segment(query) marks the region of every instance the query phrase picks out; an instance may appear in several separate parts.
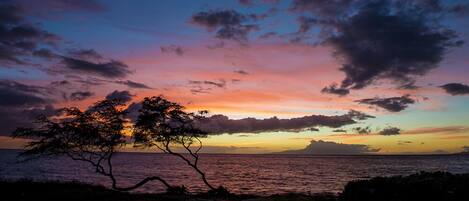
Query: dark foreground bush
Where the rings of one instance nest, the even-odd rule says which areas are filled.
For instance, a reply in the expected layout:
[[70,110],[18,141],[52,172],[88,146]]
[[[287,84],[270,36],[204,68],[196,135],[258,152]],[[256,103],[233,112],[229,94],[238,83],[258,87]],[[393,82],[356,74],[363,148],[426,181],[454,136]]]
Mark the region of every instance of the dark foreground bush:
[[195,200],[200,201],[217,200],[238,201],[242,200],[259,198],[259,196],[247,195],[237,195],[233,194],[219,195],[213,195],[209,193],[192,194],[184,194],[187,190],[183,187],[170,189],[167,193],[153,194],[137,193],[121,192],[109,189],[102,186],[93,185],[76,182],[57,182],[53,181],[41,182],[28,180],[10,181],[4,181],[0,180],[0,200],[3,201],[188,201]]
[[449,173],[439,172],[432,173],[424,172],[407,176],[383,177],[378,177],[368,180],[349,182],[340,196],[340,200],[347,201],[434,201],[469,201],[469,174],[454,175]]
[[2,181],[0,183],[0,192],[1,200],[6,201],[112,201],[141,201],[152,200],[156,201],[161,200],[182,200],[174,196],[166,197],[148,194],[133,194],[111,190],[101,186],[90,185],[76,182],[68,182],[64,183],[60,182],[34,182],[26,180],[22,180],[14,182]]

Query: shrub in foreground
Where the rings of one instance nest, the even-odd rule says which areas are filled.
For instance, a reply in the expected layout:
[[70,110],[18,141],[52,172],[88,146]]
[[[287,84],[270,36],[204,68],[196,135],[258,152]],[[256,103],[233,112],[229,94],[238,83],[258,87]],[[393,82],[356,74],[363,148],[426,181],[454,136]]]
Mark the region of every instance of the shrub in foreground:
[[429,201],[433,200],[446,201],[469,201],[469,174],[460,174],[460,175],[441,172],[427,173],[429,172],[423,172],[407,176],[381,177],[373,178],[369,180],[355,181],[349,182],[340,196],[340,200],[347,201]]

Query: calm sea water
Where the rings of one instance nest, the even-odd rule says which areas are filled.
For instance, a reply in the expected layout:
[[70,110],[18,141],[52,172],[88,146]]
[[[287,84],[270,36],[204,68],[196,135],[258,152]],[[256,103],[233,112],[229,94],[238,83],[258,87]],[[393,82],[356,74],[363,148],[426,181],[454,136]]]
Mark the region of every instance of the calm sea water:
[[[446,171],[454,173],[469,173],[469,156],[456,155],[428,156],[316,156],[294,155],[226,155],[206,154],[201,157],[201,168],[206,171],[208,179],[215,185],[224,185],[231,191],[237,193],[252,193],[262,195],[289,192],[336,192],[341,191],[345,183],[351,180],[362,179],[378,176],[405,175],[422,171]],[[0,150],[0,177],[13,180],[27,178],[38,180],[78,181],[109,186],[110,182],[107,178],[94,173],[92,167],[85,163],[70,160],[66,158],[44,159],[22,163],[17,163],[17,157],[18,151],[10,150]],[[173,184],[185,185],[192,191],[206,190],[202,182],[198,179],[198,175],[177,158],[161,154],[135,153],[121,153],[113,161],[120,186],[127,186],[147,176],[160,175]],[[164,190],[163,186],[155,181],[144,186],[137,191],[146,192],[160,192]]]

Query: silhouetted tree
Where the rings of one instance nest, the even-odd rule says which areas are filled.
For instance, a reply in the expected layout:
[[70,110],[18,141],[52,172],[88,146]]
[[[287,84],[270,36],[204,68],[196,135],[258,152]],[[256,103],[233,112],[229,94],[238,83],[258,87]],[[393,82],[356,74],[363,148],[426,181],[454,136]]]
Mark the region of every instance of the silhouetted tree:
[[[176,103],[171,102],[160,96],[156,97],[148,97],[143,100],[142,107],[139,111],[139,114],[134,126],[133,137],[137,146],[150,147],[156,147],[165,153],[171,154],[180,158],[184,161],[198,173],[207,187],[216,192],[220,189],[225,189],[221,187],[215,188],[207,181],[205,173],[199,167],[199,152],[202,147],[202,142],[199,138],[206,137],[206,133],[195,126],[195,121],[200,118],[207,112],[205,111],[197,113],[184,112],[184,107]],[[174,150],[175,147],[182,147],[188,154],[182,154]]]
[[74,160],[87,162],[96,168],[96,172],[110,178],[112,182],[112,188],[119,191],[127,191],[135,189],[151,181],[155,180],[159,181],[166,186],[168,190],[173,190],[180,189],[180,187],[173,187],[160,177],[156,176],[147,177],[132,186],[126,187],[119,187],[113,172],[112,157],[118,150],[126,144],[124,133],[126,121],[124,105],[120,100],[104,100],[94,104],[86,110],[82,111],[75,107],[61,109],[61,115],[54,119],[41,116],[38,120],[39,128],[19,128],[13,133],[13,137],[25,137],[34,139],[26,146],[26,150],[21,154],[29,158],[34,158],[44,156],[49,156],[64,155],[69,157]]

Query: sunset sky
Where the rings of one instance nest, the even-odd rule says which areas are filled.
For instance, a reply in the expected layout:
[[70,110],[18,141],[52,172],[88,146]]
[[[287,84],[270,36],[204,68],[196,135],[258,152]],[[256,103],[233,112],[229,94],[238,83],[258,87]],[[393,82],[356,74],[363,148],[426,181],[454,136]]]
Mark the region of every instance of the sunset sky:
[[[89,105],[111,94],[130,98],[127,104],[138,103],[144,97],[162,95],[185,106],[189,111],[208,110],[216,117],[225,125],[224,130],[203,139],[206,153],[265,153],[302,149],[319,140],[345,144],[365,145],[370,152],[382,154],[456,153],[469,148],[469,7],[468,1],[449,1],[427,0],[412,1],[396,0],[383,1],[325,0],[156,0],[127,1],[123,0],[25,0],[0,2],[0,148],[20,148],[25,139],[11,139],[8,135],[17,127],[30,126],[34,116],[43,113],[51,116],[53,110],[65,106],[77,106],[84,109]],[[331,117],[331,121],[347,117],[354,122],[340,123],[318,121],[319,115]],[[246,126],[248,121],[239,120],[248,117],[259,119],[258,124],[263,123],[261,128]],[[370,116],[362,118],[352,115],[351,110]],[[283,121],[281,125],[271,123],[274,116]]]

